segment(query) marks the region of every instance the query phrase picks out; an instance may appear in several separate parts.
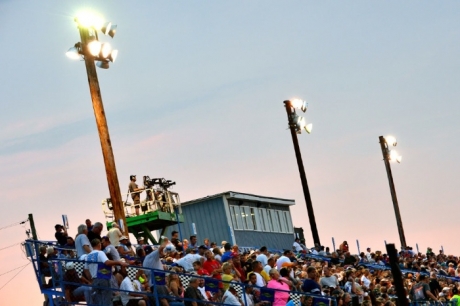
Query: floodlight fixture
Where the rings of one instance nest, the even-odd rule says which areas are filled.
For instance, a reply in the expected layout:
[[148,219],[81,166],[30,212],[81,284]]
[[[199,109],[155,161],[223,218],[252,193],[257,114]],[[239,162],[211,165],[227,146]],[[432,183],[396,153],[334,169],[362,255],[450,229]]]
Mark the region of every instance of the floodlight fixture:
[[100,56],[105,59],[106,58],[110,55],[112,51],[112,47],[107,43],[103,43],[100,50]]
[[388,145],[395,146],[393,147],[397,146],[397,142],[395,138],[396,137],[390,136],[386,136],[385,138],[385,142],[386,141]]
[[81,58],[80,50],[75,46],[73,47],[72,47],[66,52],[66,56],[70,58],[71,59],[77,60]]
[[312,128],[312,123],[307,124],[304,128],[305,130],[308,134],[311,134]]
[[306,101],[299,99],[292,99],[291,101],[291,105],[295,108],[301,110],[302,112],[306,112],[308,105]]
[[112,50],[112,51],[108,57],[107,59],[112,62],[115,62],[116,59],[118,54],[118,50]]
[[109,67],[109,63],[106,61],[96,61],[96,66],[103,69],[108,69]]

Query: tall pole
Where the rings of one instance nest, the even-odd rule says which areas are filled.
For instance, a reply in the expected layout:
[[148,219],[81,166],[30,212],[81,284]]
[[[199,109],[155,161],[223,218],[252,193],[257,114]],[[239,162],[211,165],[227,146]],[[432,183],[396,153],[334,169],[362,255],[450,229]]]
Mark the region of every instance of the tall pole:
[[94,56],[91,55],[88,49],[88,44],[90,36],[89,29],[83,26],[79,26],[83,53],[87,72],[88,80],[93,107],[102,150],[110,196],[113,208],[114,216],[114,220],[123,220],[124,228],[123,226],[124,235],[128,236],[128,231],[118,179],[116,169],[114,157],[105,113],[104,109],[94,61]]
[[387,244],[386,246],[387,254],[389,255],[389,259],[396,292],[398,298],[396,302],[398,306],[408,306],[408,301],[406,297],[407,294],[405,288],[404,289],[403,277],[398,263],[397,252],[394,244]]
[[31,214],[29,214],[28,217],[29,222],[32,234],[33,240],[38,240],[36,232],[36,230],[34,222],[33,215]]
[[291,133],[293,143],[297,162],[298,167],[302,185],[307,210],[313,239],[315,245],[321,245],[315,219],[313,207],[310,195],[309,189],[305,172],[302,159],[299,145],[297,137],[296,127],[292,119],[293,112],[291,102],[288,100],[284,101],[284,102],[288,118],[289,126]]
[[388,148],[388,144],[383,136],[379,136],[379,140],[383,156],[385,166],[387,173],[390,188],[396,219],[398,230],[401,246],[404,249],[406,246],[406,241],[400,212],[397,198],[391,169],[389,159],[390,161],[390,154]]

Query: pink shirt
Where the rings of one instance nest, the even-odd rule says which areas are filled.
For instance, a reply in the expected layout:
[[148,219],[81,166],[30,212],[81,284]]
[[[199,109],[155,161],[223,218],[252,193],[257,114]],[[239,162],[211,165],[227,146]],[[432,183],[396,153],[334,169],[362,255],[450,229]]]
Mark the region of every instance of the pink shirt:
[[[273,306],[285,306],[288,301],[289,297],[289,292],[279,291],[275,291],[274,298]],[[268,282],[267,287],[268,288],[278,290],[282,290],[289,291],[290,289],[288,285],[279,281],[273,279]]]

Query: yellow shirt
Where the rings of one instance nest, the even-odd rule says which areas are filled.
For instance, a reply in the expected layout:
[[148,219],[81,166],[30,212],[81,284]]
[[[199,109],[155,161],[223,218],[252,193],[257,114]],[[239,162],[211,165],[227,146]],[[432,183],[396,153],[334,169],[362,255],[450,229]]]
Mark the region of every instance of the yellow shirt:
[[[233,280],[234,276],[230,274],[222,274],[222,280],[225,281],[229,282],[229,281]],[[224,290],[228,290],[230,284],[224,282],[223,284],[223,288]]]
[[270,276],[267,274],[265,270],[262,270],[260,273],[260,274],[265,280],[267,282],[271,280]]

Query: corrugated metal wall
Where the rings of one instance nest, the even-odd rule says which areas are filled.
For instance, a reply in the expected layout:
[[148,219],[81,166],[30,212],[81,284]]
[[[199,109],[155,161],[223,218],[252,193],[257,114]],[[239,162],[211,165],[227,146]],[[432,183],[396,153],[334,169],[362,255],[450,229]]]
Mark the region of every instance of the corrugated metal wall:
[[[195,223],[198,241],[202,245],[205,238],[209,238],[211,242],[216,242],[220,247],[222,239],[231,243],[231,238],[229,230],[222,197],[218,197],[187,205],[182,207],[182,212],[185,219],[185,222],[181,224],[182,238],[188,240],[192,233],[191,224]],[[171,232],[174,230],[178,231],[177,226],[169,226],[165,234],[167,237],[171,237]]]
[[294,237],[293,234],[288,234],[268,232],[249,231],[235,230],[234,233],[236,241],[238,246],[247,247],[254,247],[258,248],[262,246],[266,246],[270,249],[292,249],[292,245],[294,241]]

